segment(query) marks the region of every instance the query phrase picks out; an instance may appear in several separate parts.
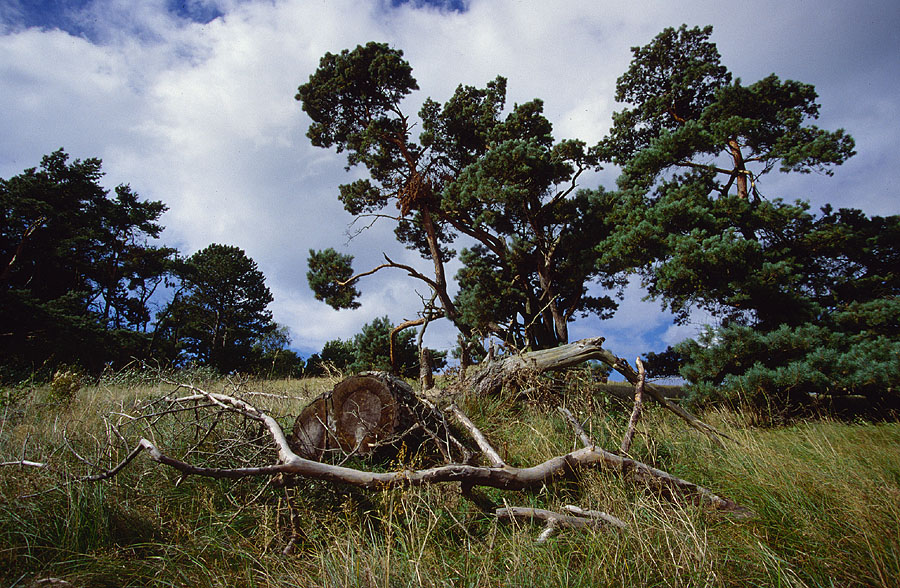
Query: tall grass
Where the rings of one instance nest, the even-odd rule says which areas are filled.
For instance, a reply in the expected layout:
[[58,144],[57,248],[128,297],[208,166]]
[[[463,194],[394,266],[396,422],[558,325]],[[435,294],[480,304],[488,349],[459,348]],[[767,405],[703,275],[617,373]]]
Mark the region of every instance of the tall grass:
[[[122,380],[81,388],[69,402],[55,401],[49,388],[2,391],[0,406],[0,461],[27,459],[52,463],[52,468],[0,467],[0,586],[25,585],[33,579],[52,575],[85,586],[893,586],[900,574],[900,425],[818,421],[771,429],[752,428],[749,416],[720,410],[703,416],[735,440],[723,451],[666,414],[649,405],[632,449],[633,457],[705,486],[754,510],[758,516],[744,520],[710,512],[687,500],[656,495],[611,473],[594,471],[532,492],[484,491],[495,502],[558,509],[567,503],[609,512],[629,523],[629,531],[564,531],[541,545],[534,540],[541,529],[526,525],[502,525],[462,497],[452,484],[374,493],[305,479],[285,489],[264,479],[221,481],[193,477],[180,481],[177,473],[140,458],[111,480],[101,483],[70,483],[68,478],[93,469],[73,454],[104,468],[122,453],[107,450],[118,443],[110,429],[115,413],[130,413],[138,402],[170,392],[171,385]],[[601,446],[617,448],[627,417],[627,408],[576,392],[564,397],[549,395],[460,399],[465,409],[511,465],[530,465],[575,448],[577,440],[554,410],[557,403],[570,405]],[[306,401],[334,381],[245,382],[243,389],[263,394],[249,397],[288,425]],[[170,424],[158,422],[157,443],[177,457],[197,442],[173,416]],[[287,501],[293,502],[302,532],[292,556],[281,553],[292,533]],[[233,382],[205,382],[211,390],[230,390]],[[128,435],[150,434],[135,424]],[[208,459],[218,459],[213,446]]]

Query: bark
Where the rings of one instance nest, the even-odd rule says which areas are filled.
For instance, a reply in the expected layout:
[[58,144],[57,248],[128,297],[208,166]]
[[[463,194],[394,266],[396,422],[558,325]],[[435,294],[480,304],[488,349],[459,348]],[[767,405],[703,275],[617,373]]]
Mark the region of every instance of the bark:
[[749,192],[748,188],[747,173],[743,156],[739,144],[736,139],[729,139],[728,143],[728,147],[734,163],[734,171],[732,172],[735,178],[737,187],[737,194],[739,198],[746,200]]
[[[529,372],[534,374],[563,369],[577,365],[589,360],[600,360],[619,372],[633,385],[637,385],[640,378],[638,373],[625,361],[602,347],[605,338],[596,337],[553,348],[523,353],[490,363],[466,381],[466,385],[477,395],[495,394],[499,392],[505,384],[514,382]],[[680,406],[667,399],[662,390],[648,382],[644,387],[644,391],[667,409],[686,421],[689,425],[705,434],[722,447],[723,443],[719,437],[723,435]]]
[[417,423],[423,410],[411,387],[400,379],[381,373],[372,373],[346,379],[337,384],[334,389],[319,396],[307,405],[295,421],[291,443],[292,448],[300,455],[307,459],[320,460],[327,454],[338,452],[345,454],[369,455],[378,447],[387,444],[401,436]]
[[433,359],[431,350],[420,346],[419,358],[420,368],[419,376],[420,384],[422,390],[428,390],[434,387],[435,384],[433,372]]

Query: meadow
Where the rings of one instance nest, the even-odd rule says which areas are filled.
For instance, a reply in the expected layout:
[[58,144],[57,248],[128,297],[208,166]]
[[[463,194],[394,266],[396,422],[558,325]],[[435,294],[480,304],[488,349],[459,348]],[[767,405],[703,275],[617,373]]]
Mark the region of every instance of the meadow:
[[[140,456],[108,481],[76,483],[75,478],[109,468],[147,434],[171,456],[204,456],[208,464],[224,459],[215,444],[230,443],[232,457],[261,465],[272,462],[273,453],[247,423],[226,415],[218,426],[195,431],[198,415],[169,414],[149,419],[134,419],[151,401],[174,391],[173,384],[116,374],[86,386],[21,385],[0,390],[0,462],[32,461],[49,464],[45,467],[17,464],[0,466],[0,586],[27,586],[37,578],[62,577],[76,586],[190,586],[194,587],[281,586],[896,586],[900,571],[900,423],[837,420],[821,417],[778,427],[757,427],[758,415],[719,409],[705,411],[703,418],[730,437],[724,450],[652,404],[647,405],[631,453],[636,459],[702,485],[756,512],[746,519],[710,511],[682,497],[660,495],[611,472],[590,471],[532,492],[485,491],[494,502],[559,510],[566,503],[607,512],[627,522],[627,530],[564,530],[543,543],[535,542],[541,527],[501,523],[461,496],[455,483],[388,491],[368,491],[307,479],[286,487],[267,477],[230,480],[188,477]],[[631,407],[577,383],[562,390],[532,391],[528,396],[460,397],[460,405],[511,465],[531,465],[576,448],[578,440],[555,409],[567,405],[585,424],[600,447],[618,448]],[[234,382],[205,379],[199,374],[191,381],[211,391],[236,391],[278,419],[286,430],[309,398],[334,385],[336,378]],[[431,457],[411,451],[388,464],[348,463],[360,467],[396,468],[425,465]],[[294,529],[301,530],[292,555],[282,553]]]

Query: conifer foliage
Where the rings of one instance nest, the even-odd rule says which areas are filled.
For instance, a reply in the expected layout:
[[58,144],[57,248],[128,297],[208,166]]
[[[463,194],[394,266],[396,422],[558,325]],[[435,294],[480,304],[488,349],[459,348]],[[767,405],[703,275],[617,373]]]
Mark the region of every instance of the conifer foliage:
[[601,148],[606,158],[624,168],[618,184],[630,208],[615,246],[597,253],[627,259],[654,298],[661,300],[684,323],[695,308],[711,312],[721,323],[698,339],[675,347],[684,364],[681,371],[701,397],[740,397],[781,407],[802,405],[821,395],[861,393],[874,398],[896,394],[900,348],[897,307],[900,290],[900,217],[869,217],[860,210],[825,208],[814,214],[806,201],[787,203],[766,193],[764,176],[771,171],[829,174],[853,154],[854,141],[842,130],[826,131],[810,123],[820,114],[813,86],[771,75],[748,86],[731,77],[711,40],[712,28],[682,28],[665,30],[648,45],[635,48],[631,67],[618,81],[617,98],[629,105],[614,116],[614,126]]

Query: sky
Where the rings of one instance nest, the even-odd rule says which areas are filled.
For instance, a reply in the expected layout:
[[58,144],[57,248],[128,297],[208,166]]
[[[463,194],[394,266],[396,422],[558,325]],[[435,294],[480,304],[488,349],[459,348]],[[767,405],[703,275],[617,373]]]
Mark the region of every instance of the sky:
[[[895,0],[749,0],[745,1],[429,0],[0,0],[0,177],[8,178],[40,163],[42,156],[62,147],[74,158],[102,158],[106,188],[128,183],[143,198],[167,203],[162,241],[189,255],[213,243],[237,245],[258,263],[275,298],[271,308],[277,322],[290,328],[294,348],[305,354],[318,351],[327,340],[349,338],[374,318],[386,315],[396,323],[416,316],[424,290],[403,273],[383,271],[360,282],[360,309],[336,311],[315,299],[305,280],[307,251],[329,247],[354,256],[357,272],[377,265],[384,254],[427,271],[429,264],[394,241],[391,225],[381,222],[360,232],[337,199],[338,185],[360,177],[360,170],[345,171],[344,155],[311,146],[305,134],[310,122],[293,96],[317,66],[320,56],[375,40],[403,50],[421,90],[408,98],[403,108],[413,115],[427,96],[443,103],[460,83],[482,87],[499,74],[508,78],[508,106],[541,97],[557,138],[579,138],[591,144],[601,139],[611,126],[616,80],[628,67],[632,46],[645,45],[666,27],[711,25],[724,64],[747,84],[772,73],[815,85],[822,105],[819,127],[846,129],[856,140],[857,154],[832,176],[769,174],[758,185],[765,196],[808,200],[816,207],[829,203],[880,215],[900,213],[895,176],[900,147],[900,9]],[[604,335],[608,349],[629,359],[690,337],[713,318],[697,313],[687,325],[676,325],[658,302],[645,300],[640,284],[632,282],[613,320],[582,319],[570,326],[570,339]],[[444,320],[429,327],[425,343],[439,350],[453,347],[456,334]],[[616,169],[610,168],[582,179],[581,186],[615,188]]]

